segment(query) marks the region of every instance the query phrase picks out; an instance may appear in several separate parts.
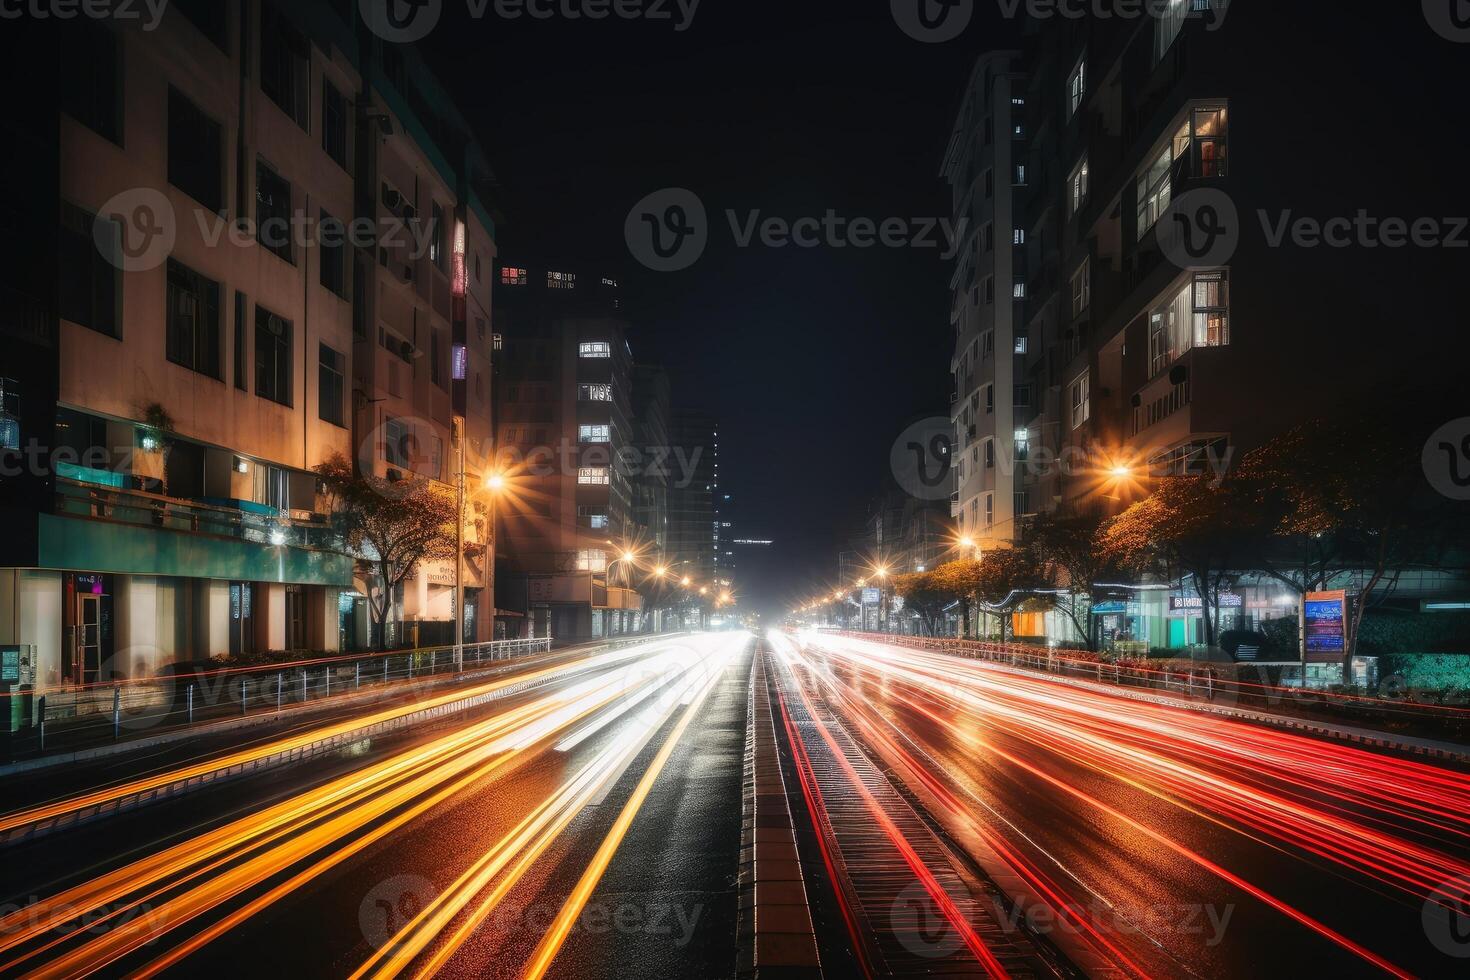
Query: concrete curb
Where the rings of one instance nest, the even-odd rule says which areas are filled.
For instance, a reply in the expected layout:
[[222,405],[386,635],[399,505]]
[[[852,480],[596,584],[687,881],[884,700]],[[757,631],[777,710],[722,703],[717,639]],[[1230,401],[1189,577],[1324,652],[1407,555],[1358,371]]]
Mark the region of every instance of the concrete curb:
[[752,663],[742,798],[742,836],[738,882],[739,903],[737,972],[741,978],[778,978],[792,980],[823,977],[809,905],[797,849],[795,834],[778,757],[763,652],[758,648]]

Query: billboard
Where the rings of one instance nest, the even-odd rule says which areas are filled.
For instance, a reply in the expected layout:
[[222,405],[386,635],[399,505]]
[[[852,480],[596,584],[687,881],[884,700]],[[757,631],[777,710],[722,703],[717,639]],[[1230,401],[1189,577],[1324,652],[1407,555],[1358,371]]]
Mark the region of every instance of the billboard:
[[1307,593],[1303,599],[1303,654],[1305,663],[1339,663],[1346,652],[1347,595],[1343,589],[1325,592]]
[[864,588],[862,592],[862,603],[866,606],[875,606],[880,604],[881,598],[880,590],[876,588]]

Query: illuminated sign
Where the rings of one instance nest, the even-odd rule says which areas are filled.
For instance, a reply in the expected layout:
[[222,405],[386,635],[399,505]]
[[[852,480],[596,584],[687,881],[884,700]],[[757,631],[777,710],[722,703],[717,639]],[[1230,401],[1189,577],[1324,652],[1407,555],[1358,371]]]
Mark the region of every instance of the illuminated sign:
[[862,601],[864,605],[879,605],[881,598],[880,590],[875,588],[865,588],[862,592]]
[[[1169,607],[1171,611],[1198,611],[1203,609],[1203,600],[1198,596],[1178,596],[1170,595],[1169,600]],[[1241,608],[1243,604],[1243,599],[1238,593],[1222,592],[1218,597],[1216,608],[1222,609],[1229,608]]]
[[1347,600],[1345,590],[1309,593],[1303,597],[1304,649],[1304,662],[1334,663],[1340,660],[1346,649],[1346,624]]
[[465,345],[456,344],[453,348],[452,380],[462,381],[466,379],[467,363],[467,349]]

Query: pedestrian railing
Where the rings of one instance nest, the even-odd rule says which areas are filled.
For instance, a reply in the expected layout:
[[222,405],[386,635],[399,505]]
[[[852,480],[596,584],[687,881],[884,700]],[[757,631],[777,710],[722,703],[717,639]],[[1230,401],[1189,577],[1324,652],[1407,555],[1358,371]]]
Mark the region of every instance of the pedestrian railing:
[[923,637],[851,631],[831,631],[837,635],[935,651],[1036,672],[1088,680],[1124,688],[1154,691],[1219,704],[1230,704],[1263,711],[1284,711],[1309,717],[1328,716],[1362,724],[1413,725],[1420,731],[1459,740],[1470,738],[1470,703],[1464,696],[1433,701],[1409,700],[1387,691],[1367,692],[1336,691],[1268,682],[1267,665],[1226,662],[1201,662],[1187,666],[1145,666],[1132,660],[1110,661],[1101,655],[1022,644],[952,638]]
[[365,695],[396,696],[408,690],[405,682],[428,681],[485,670],[552,650],[551,638],[533,638],[314,659],[230,668],[212,668],[206,663],[178,664],[165,675],[50,689],[40,693],[13,691],[0,695],[0,709],[17,727],[9,736],[8,756],[74,750],[104,742],[136,738],[160,731],[268,712],[278,713],[305,704]]

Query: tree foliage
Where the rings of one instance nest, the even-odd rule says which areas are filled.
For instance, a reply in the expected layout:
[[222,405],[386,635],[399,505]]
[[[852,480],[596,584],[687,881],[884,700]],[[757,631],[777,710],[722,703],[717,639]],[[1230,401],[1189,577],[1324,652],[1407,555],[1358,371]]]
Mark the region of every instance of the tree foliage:
[[427,561],[452,560],[455,556],[457,505],[453,494],[425,480],[388,481],[356,473],[351,462],[340,454],[334,454],[316,468],[332,500],[333,517],[354,554],[364,578],[371,583],[368,600],[380,650],[386,648],[386,623],[397,587]]
[[1026,543],[1041,565],[1047,586],[1059,595],[1056,603],[1082,637],[1089,651],[1095,650],[1095,641],[1090,621],[1092,597],[1098,583],[1116,577],[1118,570],[1100,545],[1099,538],[1106,516],[1099,507],[1060,510],[1036,516],[1028,522],[1025,534]]

